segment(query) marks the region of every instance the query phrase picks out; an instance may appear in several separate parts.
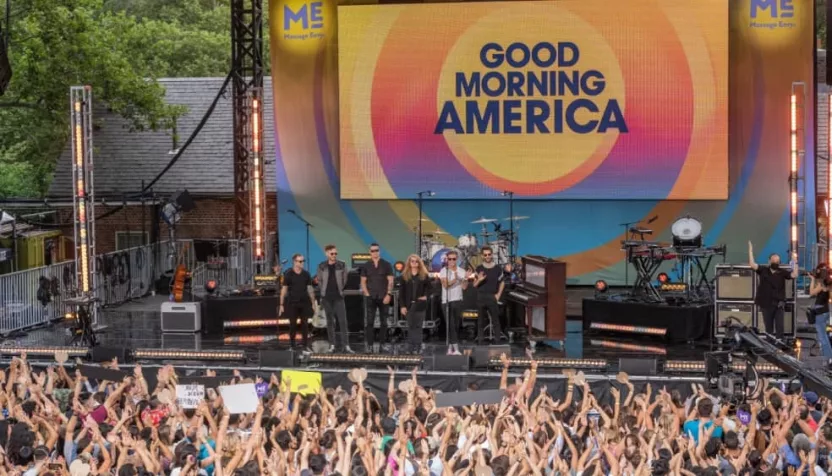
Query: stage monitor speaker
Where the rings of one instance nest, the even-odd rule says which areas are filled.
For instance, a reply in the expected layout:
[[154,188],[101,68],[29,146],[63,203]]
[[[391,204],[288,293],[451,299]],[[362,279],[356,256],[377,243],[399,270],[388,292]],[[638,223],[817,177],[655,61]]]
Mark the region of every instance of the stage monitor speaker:
[[724,266],[718,265],[716,268],[716,300],[754,301],[755,293],[755,272],[748,266]]
[[635,358],[619,358],[619,371],[632,375],[644,376],[657,374],[657,360],[654,358],[649,359]]
[[424,366],[426,370],[437,371],[468,371],[470,366],[470,358],[466,355],[454,355],[436,354],[431,357],[425,357],[424,362]]
[[471,363],[474,368],[487,368],[489,361],[493,358],[499,358],[500,354],[505,354],[510,357],[511,355],[511,350],[509,345],[492,345],[490,346],[476,346],[472,349],[471,358],[472,362]]
[[178,303],[166,302],[161,304],[161,329],[163,333],[173,333],[177,332],[186,333],[193,333],[201,331],[201,304],[197,302]]
[[98,346],[92,348],[91,355],[92,362],[107,362],[111,361],[117,357],[120,363],[125,363],[127,360],[128,349],[123,347],[110,347]]
[[161,349],[168,349],[183,350],[202,351],[202,335],[199,333],[163,333],[161,336]]
[[296,355],[294,351],[290,349],[291,350],[261,350],[259,355],[260,357],[260,367],[269,367],[290,368],[296,366]]
[[729,318],[735,318],[742,326],[757,327],[756,308],[753,303],[719,302],[716,305],[716,329],[715,334],[722,334],[726,326],[729,322]]

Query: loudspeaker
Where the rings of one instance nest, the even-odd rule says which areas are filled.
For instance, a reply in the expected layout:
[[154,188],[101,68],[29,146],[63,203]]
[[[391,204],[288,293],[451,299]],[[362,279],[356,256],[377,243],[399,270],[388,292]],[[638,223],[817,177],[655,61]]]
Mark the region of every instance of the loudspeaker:
[[191,334],[189,333],[171,333],[167,334],[163,333],[161,337],[161,348],[164,349],[186,350],[201,351],[202,349],[202,335],[198,333]]
[[179,192],[173,197],[171,201],[175,203],[178,207],[181,212],[187,212],[191,211],[196,208],[196,206],[192,198],[187,190],[182,190],[184,191]]
[[641,376],[646,375],[657,375],[657,362],[655,358],[648,359],[632,358],[619,358],[619,371],[624,372],[630,375],[637,375]]
[[466,355],[452,355],[436,354],[431,357],[425,357],[424,362],[424,366],[426,370],[439,371],[469,371],[470,358]]
[[296,355],[294,350],[260,350],[260,367],[273,367],[288,368],[296,366]]
[[715,335],[720,335],[724,333],[724,329],[729,322],[729,317],[735,318],[744,326],[753,327],[757,327],[756,308],[753,303],[742,303],[720,302],[716,304]]
[[509,357],[511,356],[510,345],[492,345],[490,346],[477,346],[473,348],[471,354],[472,366],[475,368],[486,368],[490,360],[498,358],[501,354],[505,353]]
[[755,272],[748,266],[724,266],[718,265],[716,268],[716,300],[723,300],[753,301],[755,294]]
[[127,360],[128,349],[121,347],[108,347],[98,346],[92,348],[91,355],[92,362],[108,362],[117,357],[120,363],[125,363]]

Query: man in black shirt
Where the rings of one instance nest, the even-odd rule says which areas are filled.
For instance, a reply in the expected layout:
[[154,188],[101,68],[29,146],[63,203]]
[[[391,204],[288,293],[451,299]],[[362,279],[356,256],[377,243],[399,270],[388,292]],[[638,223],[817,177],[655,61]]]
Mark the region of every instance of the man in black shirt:
[[297,320],[301,319],[302,341],[304,347],[308,347],[308,321],[317,312],[317,304],[314,293],[311,275],[304,268],[305,257],[296,253],[293,257],[293,266],[284,273],[281,288],[280,298],[279,315],[289,320],[290,346],[294,347],[297,328]]
[[[330,343],[330,353],[340,348],[349,353],[353,352],[349,345],[344,296],[343,292],[347,279],[347,270],[345,262],[337,260],[338,251],[334,245],[327,245],[324,250],[328,259],[318,265],[316,278],[320,288],[322,302],[326,315],[328,339]],[[339,333],[336,333],[336,322],[339,329]]]
[[495,263],[492,248],[484,245],[481,250],[483,261],[475,270],[477,275],[474,284],[477,294],[478,317],[477,321],[478,335],[478,345],[483,345],[486,321],[489,317],[494,338],[503,340],[499,318],[499,307],[498,303],[504,289],[505,283],[503,279],[503,269]]
[[377,351],[374,347],[374,339],[375,329],[374,325],[376,313],[379,314],[380,327],[379,344],[384,348],[387,343],[388,323],[387,323],[392,295],[394,279],[393,274],[393,269],[390,263],[380,257],[380,246],[376,243],[372,243],[369,248],[371,259],[360,268],[361,278],[361,287],[365,300],[365,342],[368,352]]
[[797,278],[798,274],[797,253],[793,254],[791,264],[791,271],[780,268],[780,257],[776,254],[769,255],[769,266],[760,266],[755,262],[752,244],[749,240],[749,265],[758,275],[758,285],[755,298],[755,303],[760,309],[762,313],[766,332],[775,334],[778,339],[782,338],[784,334],[784,312],[786,296],[786,281]]

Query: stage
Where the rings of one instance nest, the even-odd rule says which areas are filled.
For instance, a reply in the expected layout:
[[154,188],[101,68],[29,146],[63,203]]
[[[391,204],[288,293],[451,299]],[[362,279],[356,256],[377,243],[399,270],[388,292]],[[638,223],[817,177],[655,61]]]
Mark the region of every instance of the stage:
[[[604,369],[585,369],[584,373],[605,379],[614,374],[621,358],[655,359],[660,363],[670,361],[702,362],[704,353],[717,349],[717,344],[706,338],[695,342],[664,338],[660,336],[640,335],[589,330],[584,327],[581,313],[585,298],[592,296],[592,290],[585,288],[569,288],[567,293],[569,318],[566,338],[562,350],[539,344],[535,349],[534,358],[541,359],[607,360],[611,365]],[[165,334],[161,332],[159,307],[166,299],[160,295],[131,302],[118,307],[102,310],[100,319],[107,327],[98,335],[101,346],[119,349],[167,349],[203,351],[220,350],[240,350],[246,353],[246,361],[232,364],[241,367],[260,368],[259,355],[260,350],[280,350],[288,348],[284,343],[276,340],[260,343],[226,343],[222,335],[182,334]],[[23,335],[9,337],[1,344],[32,347],[63,346],[67,343],[69,323],[65,321],[48,327],[32,330]],[[426,359],[445,354],[446,348],[443,337],[436,337],[427,340],[423,355]],[[310,345],[312,352],[325,352],[328,348],[325,329],[317,329]],[[521,359],[527,357],[527,344],[523,339],[508,345],[510,357]],[[364,332],[351,325],[350,342],[354,349],[363,349]],[[804,361],[818,350],[813,339],[804,339],[802,348]],[[394,344],[384,356],[410,355],[404,345]],[[341,364],[317,364],[318,368],[333,370],[345,367]],[[541,369],[542,374],[561,375],[562,369]],[[461,350],[470,352],[475,346],[469,340],[461,345]],[[233,365],[229,363],[210,363],[211,367]],[[473,368],[461,374],[481,372]],[[199,366],[207,363],[192,361],[191,365]],[[691,319],[683,313],[681,319]]]
[[582,316],[585,331],[590,329],[593,323],[605,328],[604,324],[632,328],[633,334],[663,334],[670,342],[691,342],[709,338],[711,328],[713,304],[701,304],[680,306],[663,303],[658,304],[639,302],[631,302],[612,297],[607,299],[591,298],[582,299]]

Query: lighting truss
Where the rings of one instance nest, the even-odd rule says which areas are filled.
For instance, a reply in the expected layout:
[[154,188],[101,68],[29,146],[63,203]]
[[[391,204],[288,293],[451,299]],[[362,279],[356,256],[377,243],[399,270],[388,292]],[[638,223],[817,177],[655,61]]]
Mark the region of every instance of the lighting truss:
[[[540,368],[577,369],[605,369],[608,365],[608,361],[601,359],[570,359],[550,358],[534,359]],[[512,358],[508,360],[510,366],[519,367],[530,367],[533,360],[525,358]],[[489,365],[493,367],[501,367],[503,364],[499,358],[493,358],[489,361]]]
[[376,364],[399,365],[405,365],[416,366],[422,364],[423,358],[418,355],[388,355],[366,354],[341,354],[313,353],[308,357],[308,362],[329,363],[360,364]]
[[[94,298],[97,288],[95,271],[92,262],[95,257],[95,202],[93,182],[93,153],[92,94],[90,86],[75,86],[70,88],[72,159],[74,228],[75,250],[76,287],[79,297]],[[93,305],[90,310],[93,325],[97,325],[97,306]]]
[[212,360],[235,361],[243,361],[246,359],[244,351],[231,351],[227,350],[207,351],[181,350],[157,349],[137,349],[133,351],[133,359],[154,360]]
[[[704,374],[706,369],[704,361],[666,361],[664,365],[664,371],[672,373],[695,373]],[[772,364],[762,362],[758,362],[753,365],[759,374],[764,375],[780,375],[784,374],[783,370]],[[732,372],[739,373],[745,372],[748,362],[738,358],[730,363],[730,368]]]
[[[800,183],[803,179],[801,171],[804,166],[805,152],[805,118],[806,84],[802,82],[794,82],[791,89],[790,104],[790,135],[789,170],[789,233],[790,253],[797,253],[801,255],[801,243],[800,239],[801,231],[805,236],[805,229],[801,230],[805,216],[801,216],[800,206],[804,205],[805,199],[801,194],[801,187],[806,185]],[[799,256],[798,261],[803,263],[807,262],[803,256]]]
[[0,354],[5,355],[17,355],[26,354],[30,356],[53,356],[57,353],[66,353],[67,356],[72,357],[87,357],[89,353],[88,349],[84,347],[51,347],[45,346],[29,347],[15,346],[13,347],[0,347]]
[[667,335],[667,329],[663,328],[657,328],[637,326],[623,325],[605,323],[595,322],[590,323],[590,329],[615,332],[641,334],[663,336]]

